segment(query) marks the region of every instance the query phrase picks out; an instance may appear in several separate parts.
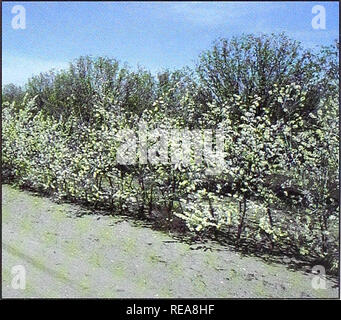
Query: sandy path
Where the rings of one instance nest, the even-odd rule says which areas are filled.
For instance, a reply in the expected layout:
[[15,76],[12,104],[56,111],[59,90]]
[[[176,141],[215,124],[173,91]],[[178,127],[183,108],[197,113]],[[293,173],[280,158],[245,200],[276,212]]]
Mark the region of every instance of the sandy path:
[[[93,214],[80,217],[75,214],[81,210],[78,206],[67,204],[57,204],[46,198],[39,197],[27,192],[19,191],[7,185],[2,185],[3,243],[3,281],[2,285],[3,297],[184,297],[209,297],[213,298],[232,297],[295,297],[337,297],[338,289],[333,282],[327,280],[327,289],[314,290],[311,284],[312,274],[289,270],[285,265],[275,264],[268,264],[258,258],[242,256],[228,248],[213,244],[211,250],[177,241],[168,235],[137,223],[131,219]],[[24,265],[26,272],[26,290],[13,289],[11,285],[12,277],[11,270],[14,265]]]

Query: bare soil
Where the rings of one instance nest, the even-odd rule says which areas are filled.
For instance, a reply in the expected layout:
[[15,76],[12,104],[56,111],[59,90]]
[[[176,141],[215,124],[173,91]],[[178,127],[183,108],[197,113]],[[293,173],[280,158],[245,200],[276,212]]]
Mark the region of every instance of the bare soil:
[[[72,204],[60,204],[26,191],[20,191],[8,185],[2,185],[2,292],[4,298],[17,297],[40,297],[59,298],[63,297],[150,298],[287,298],[337,298],[339,287],[334,279],[327,277],[325,289],[314,289],[312,285],[313,274],[308,270],[292,270],[284,263],[269,263],[258,257],[242,255],[231,248],[210,241],[204,244],[192,243],[180,241],[168,233],[154,230],[144,223],[128,217],[106,215],[100,212],[82,215],[82,207]],[[13,279],[12,268],[17,265],[25,266],[26,273],[26,289],[14,289],[11,284]]]

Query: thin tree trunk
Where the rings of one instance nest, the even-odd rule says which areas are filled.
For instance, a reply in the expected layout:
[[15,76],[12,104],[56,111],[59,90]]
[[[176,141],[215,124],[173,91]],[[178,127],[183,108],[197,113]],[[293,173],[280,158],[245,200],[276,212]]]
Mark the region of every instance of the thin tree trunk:
[[241,237],[242,232],[244,228],[244,222],[246,214],[246,199],[244,195],[243,202],[243,211],[241,214],[242,208],[242,202],[239,203],[239,207],[241,215],[241,218],[240,223],[238,227],[237,241],[239,242]]
[[[269,220],[269,223],[271,227],[272,230],[273,228],[273,221],[270,208],[267,208],[267,212]],[[274,243],[271,235],[268,236],[268,237],[270,241],[271,250],[275,249],[274,248]]]

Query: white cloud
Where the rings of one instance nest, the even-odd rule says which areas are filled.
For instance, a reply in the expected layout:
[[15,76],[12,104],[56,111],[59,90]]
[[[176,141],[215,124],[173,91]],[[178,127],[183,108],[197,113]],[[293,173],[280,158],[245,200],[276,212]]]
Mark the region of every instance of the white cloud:
[[[265,4],[254,2],[255,3],[232,2],[221,2],[223,3],[215,2],[211,3],[199,2],[186,2],[182,3],[176,3],[171,6],[172,12],[191,23],[194,24],[206,27],[213,27],[228,23],[231,24],[240,22],[240,18],[250,15],[262,14],[283,8],[283,4],[269,2]],[[250,23],[254,23],[254,21],[247,21]]]
[[19,85],[23,85],[31,76],[54,69],[59,70],[67,67],[68,63],[67,62],[47,60],[36,58],[20,56],[16,56],[4,53],[3,52],[2,61],[2,85],[13,83]]

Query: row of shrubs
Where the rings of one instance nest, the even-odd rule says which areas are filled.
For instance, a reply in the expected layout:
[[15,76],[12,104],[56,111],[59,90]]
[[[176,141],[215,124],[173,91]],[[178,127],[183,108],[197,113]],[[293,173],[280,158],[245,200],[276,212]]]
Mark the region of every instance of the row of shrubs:
[[[196,68],[162,72],[155,76],[143,69],[132,70],[112,59],[83,57],[70,64],[70,68],[59,72],[45,73],[30,79],[24,88],[9,86],[3,89],[2,112],[2,157],[3,177],[25,186],[52,193],[73,201],[81,201],[95,207],[103,207],[115,213],[132,213],[141,217],[164,216],[168,225],[181,220],[188,230],[196,234],[213,234],[260,250],[265,249],[323,261],[326,267],[335,272],[338,267],[339,147],[338,124],[338,46],[323,48],[318,51],[305,50],[296,42],[283,35],[246,36],[229,40],[223,39],[215,43],[212,49],[202,54]],[[190,139],[190,161],[179,150],[177,163],[161,161],[161,150],[169,150],[175,142],[171,138],[166,145],[161,143],[160,132],[170,133],[172,129],[183,133],[179,140]],[[213,149],[207,149],[218,159],[224,159],[219,164],[203,154],[200,161],[193,161],[194,150],[202,141],[208,129],[212,130]],[[142,122],[149,131],[145,143],[147,150],[144,161],[136,145]],[[129,162],[122,149],[122,144],[128,151],[136,150],[136,162]],[[218,131],[223,133],[223,140],[219,140]],[[187,133],[196,133],[189,138]]]

